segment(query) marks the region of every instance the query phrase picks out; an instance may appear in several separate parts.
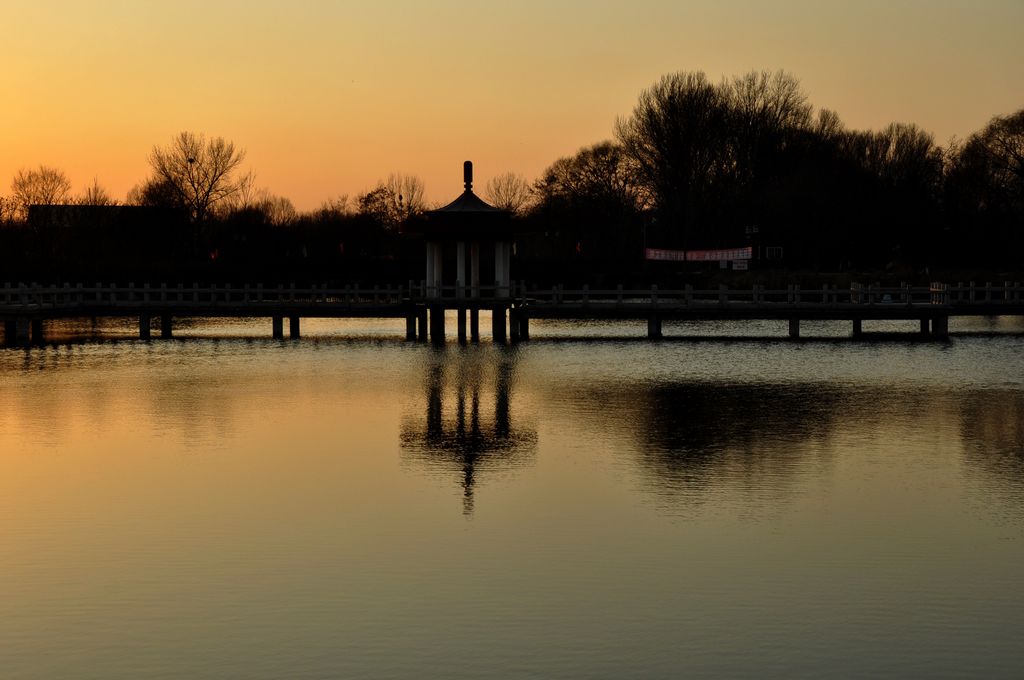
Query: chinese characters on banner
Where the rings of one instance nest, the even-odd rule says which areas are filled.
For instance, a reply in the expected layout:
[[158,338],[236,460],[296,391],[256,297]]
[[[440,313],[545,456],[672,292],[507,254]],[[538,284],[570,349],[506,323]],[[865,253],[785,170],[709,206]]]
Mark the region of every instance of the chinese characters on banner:
[[670,261],[682,261],[699,262],[752,260],[752,246],[739,248],[700,250],[671,250],[647,248],[645,255],[647,260]]

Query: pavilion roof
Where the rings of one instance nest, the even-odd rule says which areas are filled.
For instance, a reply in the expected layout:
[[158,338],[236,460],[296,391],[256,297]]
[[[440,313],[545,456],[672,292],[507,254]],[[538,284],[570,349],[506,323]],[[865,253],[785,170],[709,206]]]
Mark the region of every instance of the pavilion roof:
[[458,239],[511,239],[511,212],[492,206],[477,196],[472,190],[472,162],[464,161],[464,174],[465,188],[462,194],[446,206],[426,213],[426,222],[414,229],[429,238]]

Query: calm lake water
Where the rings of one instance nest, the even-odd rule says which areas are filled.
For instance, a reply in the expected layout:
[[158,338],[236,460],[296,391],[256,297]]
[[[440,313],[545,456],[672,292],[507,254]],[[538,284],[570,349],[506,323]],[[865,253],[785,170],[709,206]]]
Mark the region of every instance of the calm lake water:
[[647,342],[639,324],[532,324],[529,344],[435,347],[401,341],[403,329],[392,321],[305,322],[301,341],[271,341],[270,323],[205,321],[180,326],[178,340],[140,342],[131,324],[61,326],[49,346],[0,352],[0,678],[330,678],[1021,677],[1024,673],[1024,323],[1019,317],[955,322],[949,343],[922,343],[898,339],[846,341],[847,325],[804,324],[800,332],[820,338],[790,343],[781,324],[666,324],[665,333],[690,339]]

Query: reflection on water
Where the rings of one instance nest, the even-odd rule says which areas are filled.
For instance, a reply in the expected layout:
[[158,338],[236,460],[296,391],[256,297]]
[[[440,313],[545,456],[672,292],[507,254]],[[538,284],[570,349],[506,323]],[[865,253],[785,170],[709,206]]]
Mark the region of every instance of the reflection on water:
[[1024,392],[1007,390],[986,390],[965,394],[960,401],[959,422],[963,446],[965,469],[972,480],[980,482],[986,496],[985,505],[988,510],[1003,516],[1016,523],[1024,522]]
[[13,678],[624,677],[1012,677],[1019,675],[1024,606],[1024,378],[1019,373],[1018,337],[955,338],[947,345],[757,342],[532,342],[517,348],[372,342],[360,339],[323,337],[294,342],[223,337],[166,343],[83,343],[0,352],[0,676]]
[[492,474],[527,464],[536,451],[537,433],[525,423],[512,424],[511,395],[515,378],[515,351],[498,348],[496,362],[488,362],[476,352],[442,348],[432,350],[424,370],[425,414],[421,417],[408,416],[402,421],[401,440],[405,454],[422,465],[435,466],[444,471],[460,473],[463,492],[463,512],[467,517],[473,514],[475,488],[480,474]]
[[635,456],[645,480],[668,503],[700,503],[718,494],[724,485],[745,489],[748,501],[764,505],[784,503],[807,456],[814,456],[817,465],[827,464],[831,449],[829,443],[837,420],[851,416],[859,395],[823,384],[749,384],[664,381],[644,384],[607,384],[581,387],[589,400],[605,405],[604,426],[619,429],[634,441]]

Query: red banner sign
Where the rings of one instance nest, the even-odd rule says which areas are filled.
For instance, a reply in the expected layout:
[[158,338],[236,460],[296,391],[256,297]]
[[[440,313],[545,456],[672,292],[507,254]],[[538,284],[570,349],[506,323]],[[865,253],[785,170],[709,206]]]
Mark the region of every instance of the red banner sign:
[[646,260],[669,261],[729,261],[748,260],[752,259],[752,247],[726,249],[696,250],[689,251],[646,248],[645,253]]
[[700,250],[694,250],[686,251],[686,261],[716,261],[739,260],[748,260],[752,259],[752,247],[745,247],[743,248]]

